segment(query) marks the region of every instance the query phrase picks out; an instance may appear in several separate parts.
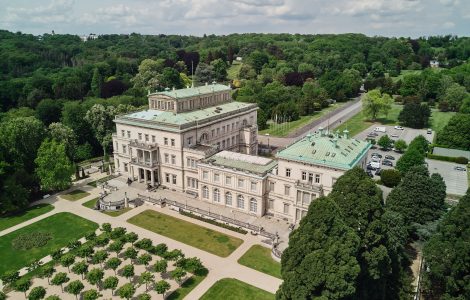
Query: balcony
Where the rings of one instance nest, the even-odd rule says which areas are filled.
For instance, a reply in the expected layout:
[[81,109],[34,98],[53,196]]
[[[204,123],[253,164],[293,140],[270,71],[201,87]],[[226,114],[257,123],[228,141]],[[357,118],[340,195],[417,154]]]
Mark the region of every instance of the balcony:
[[135,139],[131,140],[130,141],[130,146],[136,148],[148,150],[154,150],[158,148],[158,145],[155,143],[147,143],[139,141]]
[[296,188],[308,191],[316,192],[320,194],[321,196],[323,193],[323,185],[319,184],[315,184],[310,182],[303,182],[299,180],[297,180],[295,184],[295,186]]
[[153,161],[153,162],[141,159],[135,158],[135,157],[131,159],[131,164],[138,166],[146,167],[149,168],[153,168],[158,166],[158,162],[157,161]]

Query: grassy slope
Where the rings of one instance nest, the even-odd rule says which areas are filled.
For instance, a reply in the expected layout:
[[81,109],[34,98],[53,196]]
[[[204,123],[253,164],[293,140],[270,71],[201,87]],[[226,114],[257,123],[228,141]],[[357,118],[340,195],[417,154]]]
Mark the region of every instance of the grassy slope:
[[180,300],[185,298],[185,296],[191,292],[206,276],[202,276],[194,275],[189,278],[178,288],[165,298],[167,300]]
[[231,66],[227,69],[227,78],[231,80],[236,79],[238,79],[239,72],[242,66],[242,63],[239,63],[234,61]]
[[431,127],[435,132],[438,132],[442,130],[447,124],[452,116],[455,115],[455,112],[442,112],[437,109],[432,109],[431,120],[430,119]]
[[291,122],[287,122],[279,124],[275,124],[272,122],[268,123],[269,128],[259,131],[260,135],[268,134],[272,136],[281,137],[285,137],[291,132],[308,124],[313,121],[318,119],[327,113],[339,108],[345,104],[344,102],[342,103],[337,103],[327,108],[323,109],[323,110],[312,115],[306,116],[301,116],[300,119]]
[[241,299],[246,300],[271,300],[276,299],[274,295],[268,292],[235,279],[224,278],[218,281],[199,299],[202,300],[211,300],[216,299],[233,300],[237,300]]
[[[6,271],[11,270],[16,270],[26,266],[27,264],[36,259],[40,259],[48,255],[54,250],[66,246],[69,241],[83,237],[88,232],[96,230],[99,225],[95,223],[70,213],[58,213],[8,234],[0,238],[0,255],[1,259],[0,268],[0,275]],[[11,243],[17,236],[32,232],[46,232],[51,233],[52,237],[45,246],[28,250],[17,250],[12,248]]]
[[241,239],[218,232],[186,221],[151,210],[147,210],[129,219],[128,222],[162,235],[208,252],[222,257],[226,257],[230,254],[244,242]]
[[8,228],[16,225],[39,216],[48,212],[54,209],[54,206],[49,204],[38,204],[28,208],[24,211],[20,213],[14,215],[2,217],[0,219],[0,231],[4,230]]
[[264,247],[260,245],[253,245],[238,261],[238,263],[256,270],[281,279],[281,267],[280,263],[274,260],[271,256],[271,252],[269,248]]

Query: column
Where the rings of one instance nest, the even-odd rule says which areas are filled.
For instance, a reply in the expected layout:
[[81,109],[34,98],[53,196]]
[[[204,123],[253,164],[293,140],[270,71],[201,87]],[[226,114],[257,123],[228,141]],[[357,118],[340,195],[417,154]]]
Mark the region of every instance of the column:
[[152,169],[151,174],[151,185],[154,186],[155,186],[155,183],[154,172]]
[[143,169],[144,175],[144,180],[146,184],[148,181],[147,170]]
[[[149,151],[150,155],[150,164],[153,165],[153,151]],[[152,173],[152,178],[153,176],[153,171]],[[153,183],[152,184],[153,186]]]
[[140,183],[142,178],[141,177],[141,171],[140,170],[142,169],[138,168],[137,167],[138,175],[138,182]]

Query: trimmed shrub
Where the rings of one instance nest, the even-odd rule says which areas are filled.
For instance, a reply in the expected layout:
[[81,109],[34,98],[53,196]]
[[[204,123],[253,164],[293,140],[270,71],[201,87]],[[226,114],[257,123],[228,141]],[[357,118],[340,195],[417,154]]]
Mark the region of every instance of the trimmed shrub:
[[461,164],[468,164],[468,159],[464,157],[451,157],[438,155],[430,154],[430,153],[426,156],[430,159],[438,160],[443,161],[453,162]]
[[469,160],[465,157],[457,157],[456,159],[455,157],[455,162],[461,164],[468,164]]
[[398,185],[400,183],[401,179],[401,175],[399,171],[394,169],[385,169],[387,170],[382,170],[380,174],[381,180],[381,181],[385,186],[390,187],[394,187]]
[[22,234],[15,238],[12,242],[12,247],[17,250],[28,250],[33,248],[37,248],[45,246],[50,239],[52,239],[52,237],[50,233],[44,232],[32,232],[30,233]]
[[243,234],[247,234],[249,232],[241,228],[225,224],[217,221],[213,219],[211,219],[196,215],[190,212],[180,211],[180,214],[208,223],[214,225],[233,231]]

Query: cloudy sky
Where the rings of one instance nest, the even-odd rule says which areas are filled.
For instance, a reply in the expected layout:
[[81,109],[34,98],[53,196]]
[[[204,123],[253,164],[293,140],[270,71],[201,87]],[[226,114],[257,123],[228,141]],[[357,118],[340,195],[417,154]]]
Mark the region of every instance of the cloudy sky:
[[0,29],[37,34],[48,32],[79,34],[98,33],[129,33],[136,32],[146,34],[193,34],[191,35],[241,33],[246,32],[333,33],[358,32],[370,35],[399,36],[409,36],[414,37],[441,34],[470,35],[470,0],[152,0],[14,0],[0,0]]

